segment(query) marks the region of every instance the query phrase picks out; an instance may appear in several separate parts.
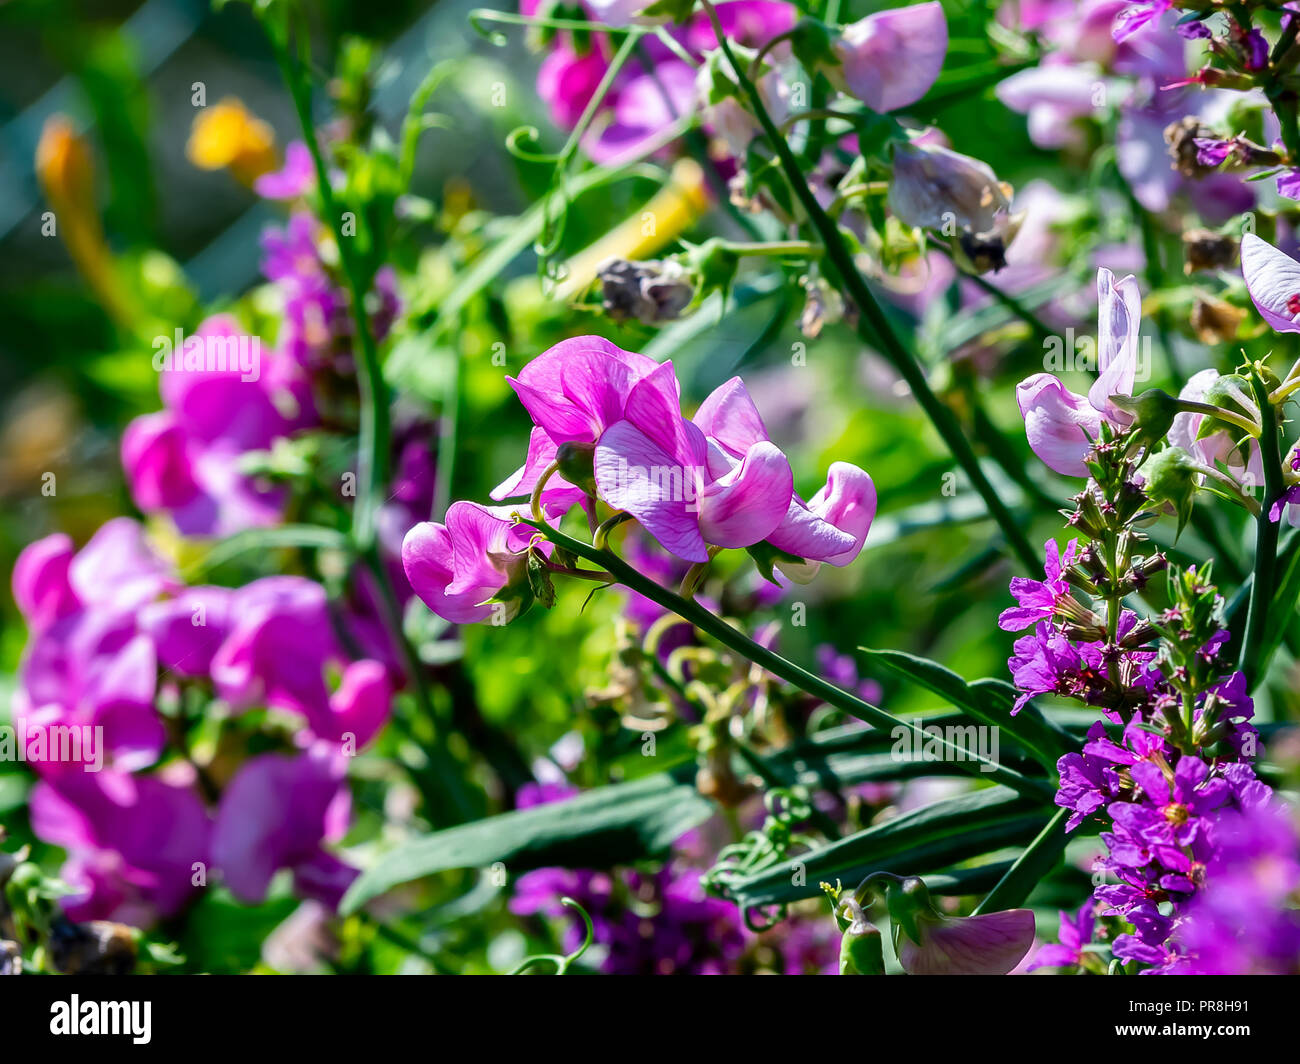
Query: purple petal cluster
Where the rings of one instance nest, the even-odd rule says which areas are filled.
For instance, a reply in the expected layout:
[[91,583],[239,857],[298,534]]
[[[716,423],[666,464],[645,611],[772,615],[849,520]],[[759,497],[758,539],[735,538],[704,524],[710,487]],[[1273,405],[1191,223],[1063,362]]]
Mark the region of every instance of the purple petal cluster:
[[[595,121],[582,140],[583,148],[594,161],[604,164],[631,158],[678,119],[691,113],[696,103],[696,69],[656,37],[644,38],[642,54],[624,65],[601,102]],[[538,73],[537,90],[559,128],[574,129],[609,69],[613,53],[608,36],[594,32],[580,45],[568,32],[556,35]],[[718,17],[731,43],[757,47],[793,27],[798,14],[794,5],[774,0],[726,0],[716,5]],[[680,48],[698,60],[718,43],[707,14],[699,11],[682,24],[667,28]],[[584,5],[592,20],[623,22],[632,14],[627,5],[589,4]],[[536,15],[542,6],[538,0],[522,0],[521,10],[524,15]]]
[[[26,759],[40,777],[30,801],[36,835],[67,850],[64,878],[75,888],[65,907],[74,919],[112,918],[143,925],[177,912],[199,888],[219,878],[243,901],[260,901],[275,870],[292,869],[299,893],[334,906],[356,873],[323,847],[340,839],[348,823],[347,760],[385,724],[401,676],[377,659],[354,659],[344,650],[322,586],[295,576],[268,577],[237,589],[186,585],[148,542],[140,525],[124,517],[106,523],[79,552],[65,535],[48,536],[25,549],[13,570],[14,597],[31,630],[13,702],[13,723]],[[182,702],[190,689],[216,693],[235,714],[257,707],[282,711],[292,723],[281,750],[235,765],[198,766],[187,760],[168,759],[169,728],[158,707],[163,701]]]

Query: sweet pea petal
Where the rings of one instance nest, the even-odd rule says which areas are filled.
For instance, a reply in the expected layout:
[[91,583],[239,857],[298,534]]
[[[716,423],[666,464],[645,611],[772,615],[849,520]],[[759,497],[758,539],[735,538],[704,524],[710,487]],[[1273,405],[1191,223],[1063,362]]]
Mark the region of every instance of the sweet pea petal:
[[1131,420],[1131,415],[1118,409],[1110,400],[1111,395],[1132,395],[1136,372],[1139,339],[1141,299],[1136,280],[1131,274],[1116,283],[1110,270],[1100,268],[1097,281],[1099,304],[1098,360],[1099,375],[1088,395],[1090,404],[1114,423],[1125,425]]
[[764,441],[751,446],[742,461],[730,472],[706,486],[699,502],[699,529],[707,542],[727,548],[748,546],[767,538],[787,515],[793,491],[793,479],[788,459],[774,444]]
[[[696,511],[703,474],[700,467],[684,466],[675,455],[670,454],[629,421],[621,421],[607,430],[596,447],[594,463],[596,483],[601,496],[610,506],[631,513],[665,549],[689,561],[700,563],[709,559]],[[789,497],[781,506],[784,514]]]
[[1010,973],[1023,959],[1033,943],[1035,928],[1033,913],[1026,909],[1015,909],[969,917],[949,919],[937,925],[921,924],[921,945],[901,936],[897,951],[900,965],[909,975],[1004,975]]
[[843,81],[849,92],[878,113],[888,112],[915,102],[923,97],[940,74],[948,44],[948,31],[942,5],[935,1],[892,9],[871,15],[845,28],[835,49],[842,63]]
[[1026,434],[1032,450],[1050,468],[1062,475],[1084,477],[1088,475],[1084,457],[1100,432],[1102,416],[1084,397],[1070,391],[1053,375],[1040,372],[1017,385],[1017,400],[1026,424]]
[[702,403],[692,420],[706,436],[715,440],[729,453],[738,459],[744,456],[753,444],[771,439],[767,429],[741,378],[737,376],[732,378],[714,390]]
[[1280,332],[1300,332],[1300,263],[1285,254],[1254,234],[1248,233],[1242,236],[1240,254],[1242,270],[1249,293],[1260,313],[1273,328]]

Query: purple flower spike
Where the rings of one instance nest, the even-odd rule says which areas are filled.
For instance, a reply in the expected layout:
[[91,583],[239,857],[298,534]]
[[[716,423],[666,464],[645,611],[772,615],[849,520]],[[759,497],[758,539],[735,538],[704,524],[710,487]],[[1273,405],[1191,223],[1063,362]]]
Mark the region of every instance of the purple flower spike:
[[1048,944],[1041,947],[1026,970],[1030,972],[1044,967],[1067,968],[1083,965],[1086,946],[1091,943],[1095,927],[1094,913],[1097,903],[1090,899],[1073,915],[1061,911],[1057,944]]
[[842,65],[842,82],[846,91],[880,114],[892,111],[920,100],[938,78],[948,46],[948,30],[942,6],[936,1],[892,9],[870,15],[845,28],[834,47]]
[[1037,581],[1020,577],[1013,578],[1010,585],[1011,594],[1017,599],[1020,607],[1007,609],[999,617],[999,627],[1005,631],[1020,631],[1042,620],[1050,620],[1054,615],[1057,602],[1070,593],[1069,583],[1062,574],[1075,561],[1078,540],[1070,540],[1063,557],[1055,538],[1045,543],[1045,580]]

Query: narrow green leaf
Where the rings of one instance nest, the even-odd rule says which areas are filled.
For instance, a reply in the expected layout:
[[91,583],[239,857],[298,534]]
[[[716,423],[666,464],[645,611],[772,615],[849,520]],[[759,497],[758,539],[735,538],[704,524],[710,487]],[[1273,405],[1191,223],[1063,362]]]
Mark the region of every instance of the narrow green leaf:
[[934,661],[895,650],[874,650],[864,647],[858,649],[875,662],[903,677],[930,690],[982,724],[998,728],[1013,738],[1049,771],[1054,771],[1057,759],[1075,745],[1070,736],[1050,722],[1032,705],[1026,704],[1015,717],[1011,715],[1015,689],[1001,680],[986,679],[969,683],[955,673]]
[[1007,787],[995,786],[932,803],[807,854],[800,854],[784,864],[755,876],[730,884],[730,892],[739,905],[752,906],[777,904],[818,895],[820,882],[842,881],[845,886],[854,886],[870,872],[883,871],[911,875],[945,869],[955,864],[1027,842],[1039,833],[1049,814],[1043,805],[1021,797]]
[[975,910],[975,915],[1018,907],[1022,905],[1035,887],[1053,868],[1063,855],[1068,839],[1064,826],[1069,810],[1060,809]]
[[677,838],[709,817],[714,807],[695,790],[693,765],[689,764],[642,780],[593,789],[568,800],[499,815],[431,834],[391,850],[355,881],[343,900],[342,911],[348,914],[392,888],[435,873],[460,868],[483,868],[501,861],[512,875],[546,866],[601,868],[632,861],[665,851]]

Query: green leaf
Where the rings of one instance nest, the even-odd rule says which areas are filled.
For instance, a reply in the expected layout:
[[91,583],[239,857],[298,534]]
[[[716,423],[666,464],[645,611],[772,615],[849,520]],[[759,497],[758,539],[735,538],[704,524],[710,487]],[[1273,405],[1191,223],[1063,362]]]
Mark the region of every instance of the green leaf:
[[954,864],[1027,842],[1040,832],[1049,815],[1045,805],[1022,798],[1007,787],[995,786],[932,803],[807,854],[798,855],[789,862],[755,876],[729,884],[730,893],[739,905],[751,907],[784,903],[819,894],[818,882],[840,880],[847,886],[854,886],[865,876],[878,870],[911,876],[944,869]]
[[279,526],[274,528],[255,528],[240,532],[218,542],[184,574],[190,582],[196,582],[199,575],[208,573],[244,554],[254,550],[261,551],[289,547],[344,550],[348,545],[347,537],[337,530],[322,526],[300,524]]
[[1043,766],[1052,772],[1059,757],[1077,746],[1069,735],[1048,720],[1031,704],[1025,704],[1016,716],[1011,715],[1016,690],[1004,681],[988,679],[968,683],[960,676],[936,662],[900,651],[859,648],[871,660],[942,697],[967,715],[983,724],[998,728],[1013,738]]
[[1064,853],[1068,838],[1063,826],[1070,810],[1060,809],[975,910],[975,915],[1019,907],[1023,904],[1037,884],[1053,869]]
[[631,862],[666,850],[677,838],[709,817],[714,807],[695,790],[693,763],[637,781],[592,789],[568,800],[502,814],[441,831],[399,846],[366,871],[351,885],[340,910],[347,915],[396,886],[439,872],[461,868],[483,868],[501,861],[512,875],[547,866],[602,868]]

